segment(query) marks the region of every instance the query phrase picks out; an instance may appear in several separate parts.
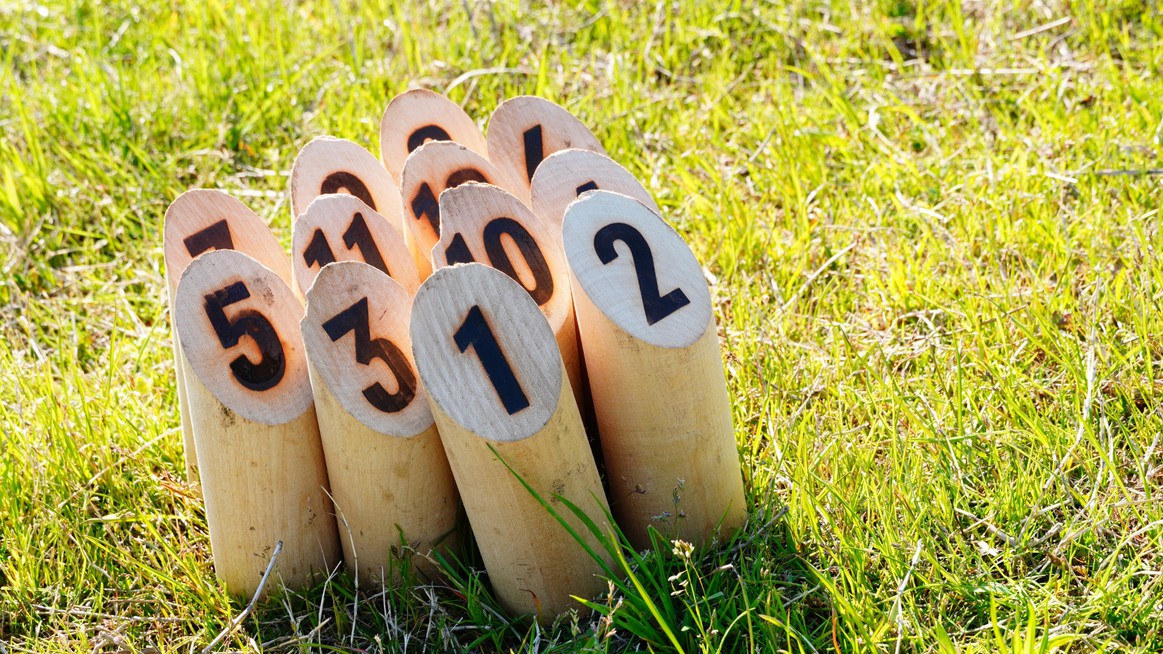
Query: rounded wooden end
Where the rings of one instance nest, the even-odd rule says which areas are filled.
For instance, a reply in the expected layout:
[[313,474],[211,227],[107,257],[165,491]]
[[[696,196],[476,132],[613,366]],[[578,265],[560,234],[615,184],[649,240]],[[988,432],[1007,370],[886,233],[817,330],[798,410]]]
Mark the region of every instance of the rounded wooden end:
[[567,208],[563,225],[563,243],[574,281],[587,295],[594,305],[616,325],[636,338],[658,347],[681,348],[695,343],[707,330],[712,317],[710,293],[698,262],[684,240],[658,215],[636,200],[610,191],[598,190],[584,195]]
[[400,437],[416,436],[434,424],[425,392],[419,381],[412,356],[409,332],[412,296],[405,288],[379,270],[365,263],[349,261],[327,265],[318,274],[307,295],[307,309],[301,327],[305,347],[313,368],[344,409],[366,427],[382,434]]
[[380,136],[381,157],[384,166],[395,180],[399,181],[407,158],[414,151],[429,141],[452,141],[462,144],[483,157],[487,156],[488,148],[481,130],[461,107],[443,95],[428,90],[418,89],[399,94],[391,100],[382,116]]
[[552,329],[526,290],[504,273],[480,264],[473,263],[438,269],[421,287],[414,300],[410,331],[419,374],[432,402],[466,430],[493,441],[506,442],[520,441],[538,432],[557,410],[563,384],[563,366]]
[[342,193],[355,196],[392,222],[400,223],[400,196],[398,186],[374,155],[355,143],[347,140],[324,136],[313,139],[298,153],[291,171],[291,198],[293,218],[302,215],[319,195]]
[[446,190],[471,181],[491,184],[511,189],[511,185],[503,174],[481,155],[458,143],[438,141],[422,145],[409,156],[402,172],[401,192],[403,199],[403,212],[409,246],[424,274],[430,266],[429,253],[439,238],[441,227],[439,196]]
[[661,212],[651,195],[633,174],[612,159],[598,152],[580,149],[567,149],[551,154],[538,166],[531,183],[532,208],[541,219],[560,228],[567,206],[585,192],[599,189],[611,191],[634,198],[656,213]]
[[164,220],[163,250],[171,296],[176,289],[180,278],[191,261],[201,254],[215,250],[238,250],[254,258],[289,284],[291,278],[290,265],[282,246],[264,221],[253,211],[239,200],[222,191],[210,189],[194,189],[179,196],[168,206]]
[[175,298],[175,322],[182,349],[194,374],[220,403],[244,419],[267,425],[283,424],[298,417],[312,406],[312,395],[301,338],[296,325],[304,310],[287,284],[268,268],[249,256],[233,250],[208,252],[190,263],[180,279]]
[[301,293],[306,293],[323,267],[332,262],[360,261],[380,270],[399,282],[409,294],[414,294],[421,282],[414,261],[408,250],[399,226],[394,224],[355,196],[336,194],[317,197],[294,223],[292,231],[292,265],[295,281]]
[[552,153],[569,148],[585,149],[605,154],[602,144],[583,123],[566,109],[546,99],[533,96],[518,96],[502,102],[494,111],[488,123],[487,139],[489,159],[528,188],[540,163]]

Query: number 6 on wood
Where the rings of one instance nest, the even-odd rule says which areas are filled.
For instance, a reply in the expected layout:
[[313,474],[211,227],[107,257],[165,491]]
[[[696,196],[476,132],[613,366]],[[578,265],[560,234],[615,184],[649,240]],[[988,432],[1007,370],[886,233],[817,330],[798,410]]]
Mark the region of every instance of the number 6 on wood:
[[635,547],[651,546],[647,527],[653,525],[667,536],[704,544],[720,527],[725,534],[742,525],[746,517],[744,491],[710,294],[699,265],[682,238],[651,210],[632,198],[598,189],[569,205],[562,228],[579,330],[598,422],[614,516]]
[[[518,475],[547,502],[560,495],[580,507],[600,524],[607,506],[598,473],[551,329],[527,291],[504,273],[475,263],[436,270],[416,294],[410,330],[417,367],[457,483],[462,490],[465,508],[499,601],[512,613],[533,613],[545,622],[576,604],[570,596],[591,597],[606,586],[597,576],[601,567],[537,501],[514,475]],[[559,511],[595,552],[603,552],[584,525],[558,503]]]

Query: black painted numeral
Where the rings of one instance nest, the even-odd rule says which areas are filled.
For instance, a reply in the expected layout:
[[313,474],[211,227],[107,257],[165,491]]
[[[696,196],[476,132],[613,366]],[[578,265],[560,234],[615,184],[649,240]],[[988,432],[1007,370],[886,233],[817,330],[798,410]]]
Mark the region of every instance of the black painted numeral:
[[328,264],[336,261],[334,254],[321,228],[316,228],[308,245],[304,250],[303,255],[304,260],[308,268],[318,265],[320,268]]
[[230,366],[237,381],[245,387],[257,391],[264,391],[276,387],[284,376],[286,364],[283,346],[276,330],[267,318],[256,310],[244,310],[232,321],[226,316],[223,308],[251,297],[249,290],[243,282],[239,281],[212,293],[204,296],[204,310],[223,348],[235,347],[243,336],[249,336],[258,347],[262,356],[256,365],[243,354],[233,360]]
[[534,287],[526,289],[538,305],[544,305],[552,298],[554,290],[554,282],[543,254],[538,245],[526,228],[514,219],[506,217],[500,217],[491,221],[484,229],[483,238],[486,253],[492,266],[515,280],[520,281],[501,240],[502,236],[507,235],[512,239],[520,251],[534,278]]
[[404,354],[393,342],[383,338],[370,339],[368,299],[364,297],[321,325],[324,330],[333,342],[337,341],[349,332],[354,332],[356,361],[363,365],[369,365],[374,358],[386,363],[398,384],[398,391],[390,394],[380,382],[376,382],[363,390],[364,397],[373,406],[384,413],[393,413],[401,411],[411,403],[416,393],[416,375]]
[[416,195],[411,202],[411,210],[415,218],[419,220],[423,218],[427,219],[431,227],[438,237],[440,233],[440,222],[439,205],[437,199],[428,183],[424,182],[421,186]]
[[453,238],[450,244],[446,249],[446,257],[447,265],[451,266],[460,263],[470,263],[475,261],[462,234],[457,233]]
[[456,187],[468,182],[473,182],[488,183],[488,179],[479,170],[470,167],[457,170],[450,174],[446,181],[445,189]]
[[452,141],[451,137],[444,129],[439,126],[434,124],[430,124],[419,128],[411,133],[407,141],[407,150],[410,153],[417,149],[422,145],[429,141]]
[[525,160],[525,165],[528,178],[531,182],[538,165],[544,160],[544,151],[542,126],[539,124],[523,132],[523,136]]
[[344,190],[362,201],[373,210],[378,210],[367,186],[355,175],[346,171],[340,171],[331,174],[323,180],[320,190],[320,194],[329,194],[338,193]]
[[349,250],[358,248],[362,257],[363,261],[389,275],[392,275],[377,246],[369,228],[362,214],[357,212],[349,226],[343,234],[343,241]]
[[473,347],[502,404],[508,413],[512,415],[530,406],[529,402],[484,315],[478,305],[474,305],[469,311],[464,321],[454,335],[454,340],[462,353]]
[[652,252],[646,240],[638,230],[626,223],[612,223],[600,229],[594,237],[594,248],[602,264],[608,264],[619,256],[613,245],[617,241],[621,241],[629,247],[635,269],[646,318],[649,325],[653,325],[691,302],[681,289],[677,288],[664,295],[660,296]]
[[576,196],[580,196],[585,192],[594,190],[598,190],[599,188],[595,181],[590,180],[576,188]]
[[184,244],[191,257],[196,257],[209,250],[230,250],[234,248],[231,232],[227,220],[223,219],[183,239]]

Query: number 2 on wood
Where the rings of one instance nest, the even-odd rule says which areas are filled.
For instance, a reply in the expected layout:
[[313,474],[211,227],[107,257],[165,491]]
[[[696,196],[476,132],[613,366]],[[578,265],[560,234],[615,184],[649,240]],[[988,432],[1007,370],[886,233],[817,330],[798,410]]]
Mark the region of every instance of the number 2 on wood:
[[463,353],[470,347],[474,348],[498,396],[507,412],[512,415],[530,406],[530,402],[522,389],[491,328],[479,307],[475,304],[469,311],[464,321],[453,336],[459,350]]
[[416,395],[416,376],[402,351],[391,341],[382,338],[370,339],[368,299],[364,297],[326,322],[321,326],[334,343],[349,332],[354,331],[356,359],[359,364],[369,365],[374,358],[386,363],[397,381],[398,389],[396,393],[389,393],[379,381],[363,390],[365,399],[376,408],[385,413],[395,413],[407,407]]
[[612,223],[601,228],[594,237],[594,248],[601,262],[606,265],[617,258],[618,254],[614,247],[614,242],[621,241],[627,245],[633,260],[640,292],[648,325],[653,325],[690,303],[689,299],[681,289],[677,288],[664,295],[659,294],[657,275],[651,250],[648,243],[638,230],[626,223]]
[[224,308],[251,297],[249,290],[243,282],[239,281],[204,297],[204,309],[213,329],[224,349],[237,346],[242,336],[249,336],[259,348],[262,358],[257,364],[253,363],[244,355],[240,355],[231,362],[230,366],[237,381],[250,390],[263,391],[276,387],[284,375],[286,364],[284,350],[276,330],[267,318],[253,309],[243,310],[233,322],[225,315]]

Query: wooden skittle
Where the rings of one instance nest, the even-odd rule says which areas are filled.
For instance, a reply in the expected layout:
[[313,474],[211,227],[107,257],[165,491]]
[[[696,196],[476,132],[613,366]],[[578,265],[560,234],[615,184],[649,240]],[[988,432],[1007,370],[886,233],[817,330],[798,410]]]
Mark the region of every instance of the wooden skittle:
[[365,263],[343,262],[324,266],[307,295],[307,311],[301,325],[324,450],[346,564],[361,584],[389,584],[400,575],[396,562],[408,553],[401,547],[406,544],[415,555],[409,560],[421,572],[432,578],[437,570],[427,555],[436,547],[455,550],[460,541],[455,531],[459,506],[458,492],[423,389],[415,372],[408,329],[413,294],[380,271]]
[[296,220],[292,229],[292,249],[291,262],[296,288],[303,297],[324,265],[338,261],[359,261],[367,263],[386,273],[398,282],[412,295],[419,286],[420,281],[414,260],[407,248],[400,226],[390,222],[355,196],[335,194],[318,196]]
[[[462,145],[446,141],[436,141],[420,146],[408,158],[403,170],[401,187],[406,240],[415,259],[422,279],[431,273],[430,251],[440,237],[440,218],[439,197],[443,191],[471,181],[494,184],[512,192],[514,185],[505,174],[480,155]],[[522,202],[528,203],[529,197],[527,189],[517,195]]]
[[439,269],[421,286],[414,303],[411,331],[416,362],[475,536],[497,598],[510,613],[530,613],[544,623],[578,604],[570,596],[593,597],[607,586],[598,575],[603,568],[531,494],[514,475],[513,471],[558,512],[596,553],[605,556],[605,549],[555,496],[567,498],[602,526],[607,503],[551,329],[527,291],[500,271],[475,263]]
[[381,120],[380,143],[382,164],[399,184],[406,159],[410,154],[424,144],[431,141],[454,141],[487,158],[488,152],[486,141],[480,129],[461,107],[443,95],[428,90],[416,89],[397,95],[388,105]]
[[701,546],[718,534],[725,538],[744,523],[747,515],[743,484],[722,360],[709,291],[699,265],[682,238],[648,207],[626,196],[600,190],[585,194],[567,209],[562,231],[570,269],[576,313],[605,462],[612,509],[619,524],[636,548],[650,547],[648,527],[653,525],[668,538],[681,538]]
[[292,213],[293,220],[304,214],[312,202],[321,195],[341,193],[355,196],[396,226],[402,228],[400,196],[398,183],[393,180],[375,156],[354,142],[330,137],[319,137],[312,140],[299,151],[292,168],[290,182]]
[[532,208],[538,217],[560,230],[566,209],[578,196],[587,191],[603,189],[626,195],[639,201],[656,213],[661,212],[651,195],[632,173],[610,158],[598,152],[580,149],[569,149],[556,152],[546,157],[537,168],[531,183]]
[[290,288],[279,276],[243,253],[227,250],[206,253],[188,265],[175,292],[176,326],[183,351],[191,421],[198,454],[215,571],[231,594],[248,597],[255,592],[276,541],[285,543],[275,571],[284,584],[292,588],[302,587],[318,573],[326,573],[340,561],[340,550],[304,352],[297,324],[304,310]]
[[441,217],[440,241],[431,249],[431,256],[434,269],[458,263],[480,262],[504,272],[523,286],[538,305],[553,330],[578,407],[584,406],[584,389],[567,268],[557,235],[515,196],[496,186],[476,183],[468,183],[445,192],[440,196]]
[[504,101],[494,111],[489,120],[487,133],[488,157],[499,168],[518,180],[527,191],[540,163],[552,153],[569,148],[583,149],[606,154],[600,142],[584,124],[566,109],[546,99],[533,96],[518,96]]
[[163,246],[173,339],[177,388],[187,475],[188,480],[196,486],[199,482],[198,462],[190,419],[184,371],[186,367],[174,322],[175,294],[179,279],[191,261],[200,254],[217,249],[236,249],[250,255],[289,283],[291,278],[290,266],[285,252],[265,222],[242,202],[224,192],[210,189],[195,189],[182,194],[168,206],[164,220]]

